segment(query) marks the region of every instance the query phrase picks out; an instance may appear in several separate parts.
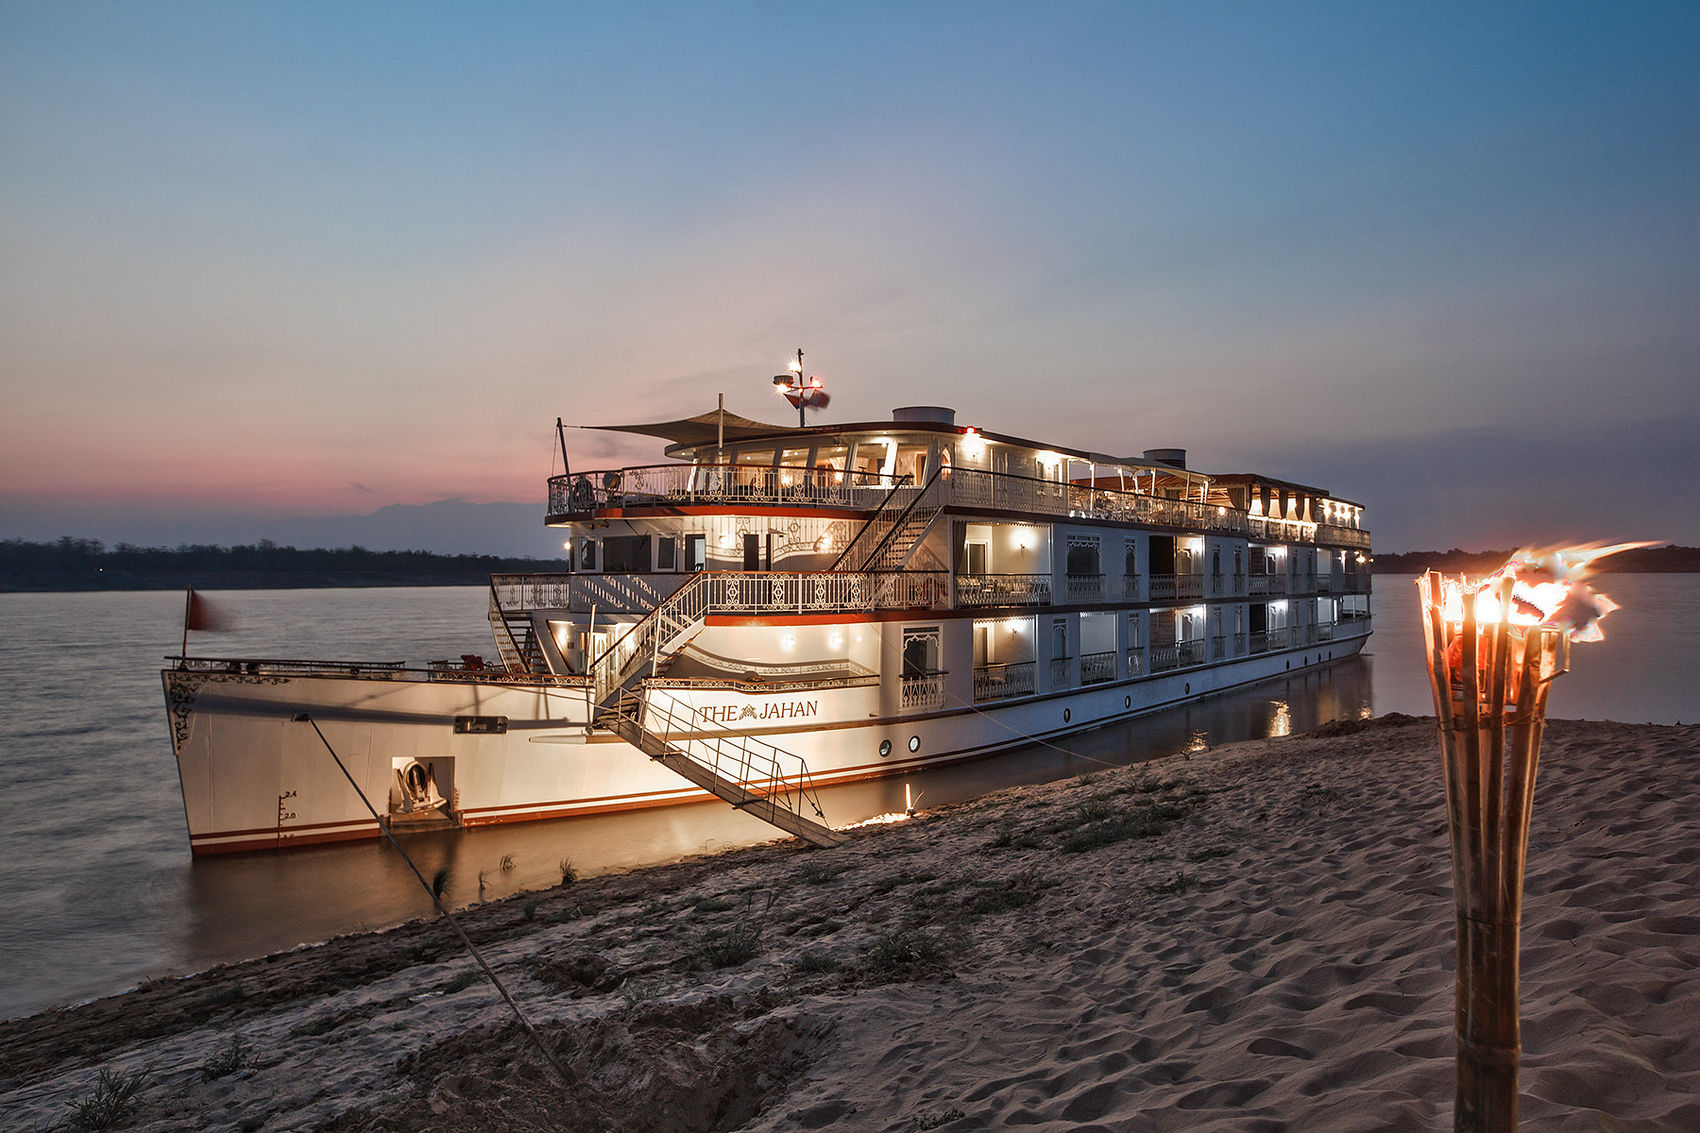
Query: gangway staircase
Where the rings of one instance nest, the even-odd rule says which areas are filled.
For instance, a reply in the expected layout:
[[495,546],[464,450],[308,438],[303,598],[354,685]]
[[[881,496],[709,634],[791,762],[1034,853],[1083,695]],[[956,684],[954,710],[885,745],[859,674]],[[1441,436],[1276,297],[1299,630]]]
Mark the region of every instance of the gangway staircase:
[[[942,511],[945,501],[944,467],[939,467],[919,490],[900,484],[892,489],[880,506],[841,553],[831,569],[836,571],[889,572],[903,569],[914,549],[925,537]],[[906,506],[897,507],[904,494],[908,496]]]
[[489,616],[503,669],[510,673],[527,673],[548,672],[548,665],[536,636],[535,627],[529,610],[506,609],[502,604],[494,584],[492,582]]
[[[692,783],[739,809],[815,846],[827,848],[843,844],[845,837],[829,828],[804,762],[774,746],[720,725],[710,725],[717,730],[704,732],[705,723],[670,697],[644,696],[628,690],[610,707],[598,714],[597,723]],[[786,777],[780,762],[782,755],[795,761],[796,773]]]

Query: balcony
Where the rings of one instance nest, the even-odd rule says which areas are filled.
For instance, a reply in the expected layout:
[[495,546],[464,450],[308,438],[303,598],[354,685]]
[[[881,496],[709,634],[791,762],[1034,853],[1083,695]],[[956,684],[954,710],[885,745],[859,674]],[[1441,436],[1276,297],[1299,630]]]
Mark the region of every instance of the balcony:
[[995,700],[1030,695],[1035,692],[1035,663],[1031,661],[1024,662],[992,663],[975,667],[973,671],[973,694],[976,702]]
[[1249,652],[1253,655],[1288,648],[1290,636],[1287,628],[1253,632],[1249,636]]
[[1162,575],[1152,574],[1149,580],[1149,596],[1152,601],[1187,598],[1201,598],[1204,594],[1203,574],[1178,574]]
[[1104,574],[1070,574],[1065,576],[1065,594],[1068,601],[1098,601],[1104,598]]
[[1201,639],[1165,645],[1154,645],[1150,647],[1152,673],[1164,672],[1204,663],[1204,643]]
[[928,672],[913,675],[905,674],[901,680],[901,706],[904,711],[926,711],[941,708],[944,702],[944,672]]
[[1112,651],[1082,654],[1081,659],[1081,681],[1083,685],[1113,681],[1116,675],[1116,652]]
[[1059,689],[1073,688],[1073,657],[1059,657],[1051,660],[1050,667],[1051,689]]
[[1288,590],[1287,578],[1282,574],[1260,574],[1254,573],[1249,576],[1249,594],[1253,596],[1286,594]]
[[549,478],[548,522],[588,517],[602,510],[680,505],[737,506],[813,506],[871,510],[909,477],[844,470],[749,465],[684,463],[598,471]]
[[957,574],[956,579],[956,599],[958,607],[988,607],[1049,605],[1052,600],[1051,575],[1025,574]]

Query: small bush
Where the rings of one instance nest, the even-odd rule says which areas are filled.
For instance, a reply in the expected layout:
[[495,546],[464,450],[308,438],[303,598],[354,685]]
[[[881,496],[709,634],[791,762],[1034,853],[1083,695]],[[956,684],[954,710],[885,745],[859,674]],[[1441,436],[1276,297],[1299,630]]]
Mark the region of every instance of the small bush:
[[733,967],[744,963],[760,953],[760,926],[753,925],[716,930],[705,933],[696,939],[688,954],[696,967],[714,969]]
[[212,1081],[238,1071],[249,1064],[252,1052],[239,1034],[233,1034],[228,1045],[208,1057],[202,1064],[200,1068],[203,1081]]
[[917,1130],[930,1130],[966,1117],[965,1112],[958,1108],[953,1107],[935,1114],[921,1114],[914,1117],[915,1126]]
[[92,1096],[67,1103],[73,1112],[64,1127],[71,1130],[103,1130],[110,1129],[129,1119],[139,1104],[138,1095],[150,1074],[148,1069],[130,1072],[102,1068]]
[[900,928],[881,933],[868,950],[865,957],[867,965],[876,972],[888,972],[939,964],[945,960],[947,952],[939,938],[919,928]]
[[809,951],[801,954],[792,964],[792,972],[802,975],[826,974],[836,972],[842,966],[838,960],[827,953]]
[[817,862],[811,861],[805,863],[799,870],[799,879],[807,884],[816,885],[823,884],[854,868],[853,866],[839,862],[823,861]]
[[562,887],[576,882],[578,875],[577,870],[570,858],[562,858],[559,863],[561,882]]

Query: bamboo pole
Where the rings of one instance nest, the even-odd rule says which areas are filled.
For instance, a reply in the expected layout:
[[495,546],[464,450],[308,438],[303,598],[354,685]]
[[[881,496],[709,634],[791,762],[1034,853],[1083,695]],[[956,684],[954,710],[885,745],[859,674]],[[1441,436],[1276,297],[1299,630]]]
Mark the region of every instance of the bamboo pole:
[[1566,634],[1553,629],[1524,629],[1510,624],[1511,581],[1503,580],[1498,591],[1500,618],[1486,625],[1478,623],[1474,592],[1464,585],[1461,625],[1455,626],[1444,618],[1442,578],[1432,572],[1421,579],[1426,652],[1439,724],[1452,853],[1458,955],[1455,1012],[1457,1063],[1454,1126],[1456,1133],[1511,1133],[1517,1124],[1520,1035],[1518,1012],[1518,961],[1523,878],[1547,688],[1568,659]]

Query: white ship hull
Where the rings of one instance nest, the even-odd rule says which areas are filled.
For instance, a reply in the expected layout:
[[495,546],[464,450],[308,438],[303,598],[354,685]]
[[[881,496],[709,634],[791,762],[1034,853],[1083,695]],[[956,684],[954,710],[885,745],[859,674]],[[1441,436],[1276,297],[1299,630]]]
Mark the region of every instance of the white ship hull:
[[[413,760],[431,769],[445,802],[438,824],[466,826],[549,819],[704,801],[711,797],[614,735],[586,728],[591,714],[585,685],[424,678],[427,674],[235,672],[199,667],[162,672],[193,854],[200,855],[287,848],[381,836],[380,818],[399,830],[421,822],[391,809],[399,770]],[[1355,656],[1366,638],[1362,636],[1137,679],[1103,683],[1016,700],[881,717],[879,683],[834,687],[784,686],[761,690],[687,687],[662,690],[682,708],[713,722],[717,718],[801,758],[816,786],[903,774],[1105,725],[1235,687]],[[506,731],[486,734],[455,730],[466,720],[502,718]]]

